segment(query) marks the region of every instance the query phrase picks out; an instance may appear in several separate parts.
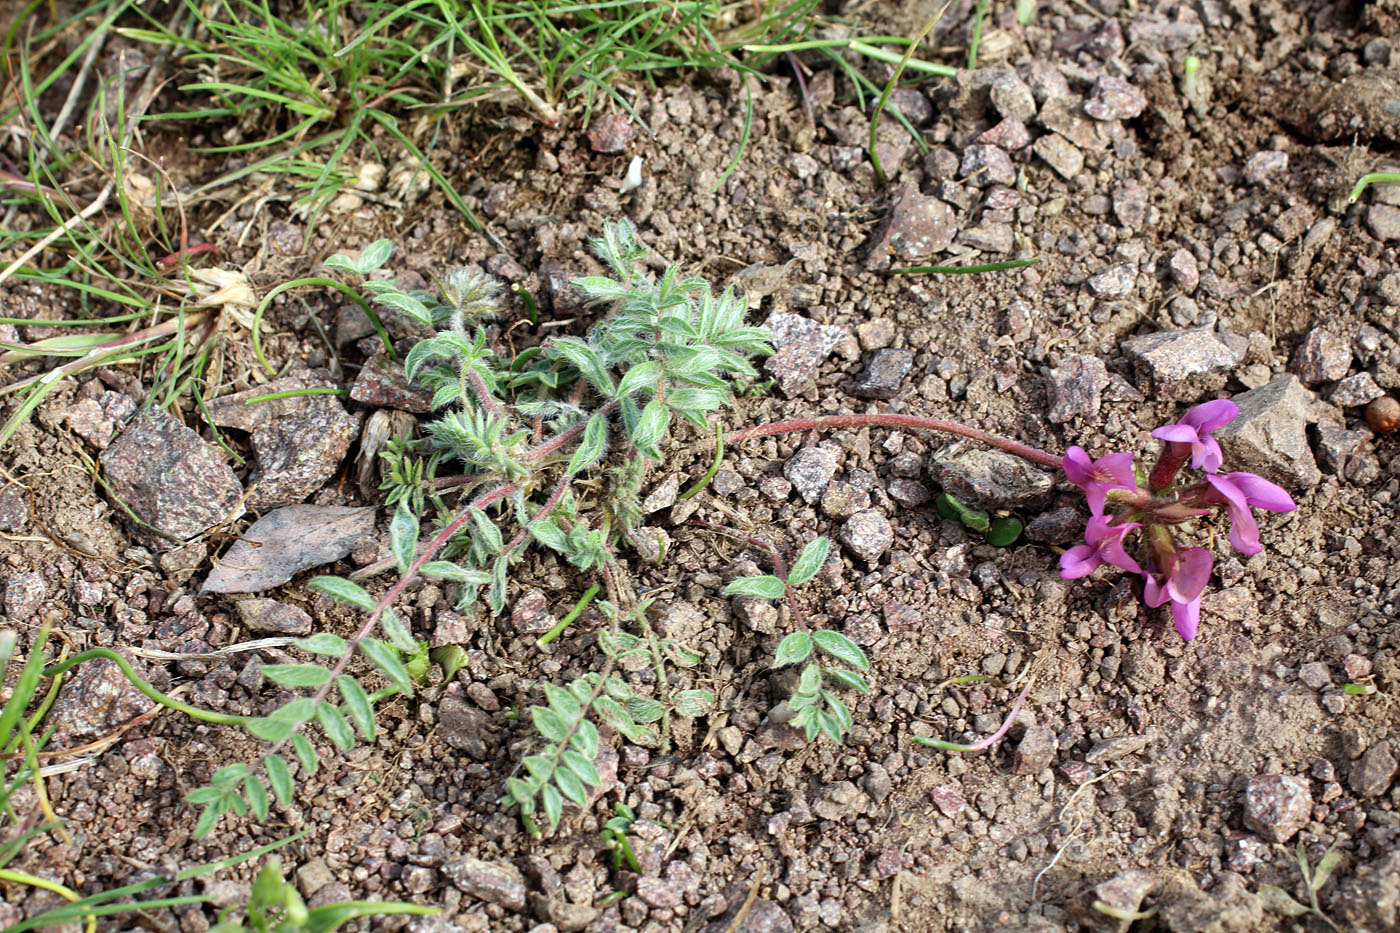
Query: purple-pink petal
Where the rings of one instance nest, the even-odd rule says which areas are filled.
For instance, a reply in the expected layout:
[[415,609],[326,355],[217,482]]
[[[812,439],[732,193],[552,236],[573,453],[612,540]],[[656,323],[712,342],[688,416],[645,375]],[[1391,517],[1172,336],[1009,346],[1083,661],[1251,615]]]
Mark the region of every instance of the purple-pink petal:
[[1295,510],[1297,506],[1289,493],[1281,487],[1255,474],[1244,472],[1233,472],[1225,475],[1244,495],[1249,506],[1277,512],[1286,512]]
[[1157,581],[1155,574],[1147,573],[1144,591],[1144,602],[1151,608],[1158,608],[1169,598],[1165,587]]
[[1134,472],[1132,464],[1134,455],[1130,452],[1117,452],[1106,455],[1095,463],[1092,471],[1095,479],[1102,482],[1111,482],[1115,487],[1132,488],[1136,486],[1137,478]]
[[1060,573],[1063,579],[1075,579],[1089,575],[1103,563],[1097,548],[1086,544],[1080,544],[1068,549],[1060,555]]
[[1198,442],[1199,436],[1197,430],[1185,424],[1171,424],[1157,428],[1152,433],[1152,437],[1169,442],[1194,444]]
[[1199,598],[1209,580],[1213,562],[1212,552],[1205,548],[1191,548],[1180,553],[1175,567],[1168,584],[1173,600],[1180,601],[1189,601]]
[[1218,471],[1223,462],[1223,453],[1215,438],[1208,436],[1202,436],[1200,442],[1192,446],[1192,469],[1204,469],[1208,473],[1214,473]]
[[1232,421],[1239,413],[1238,405],[1228,399],[1217,399],[1193,407],[1184,414],[1180,423],[1196,430],[1202,436],[1210,434]]
[[1189,641],[1193,639],[1198,631],[1199,621],[1200,597],[1184,602],[1173,600],[1171,606],[1174,625],[1177,632],[1184,640]]
[[1078,446],[1072,446],[1067,449],[1062,461],[1062,467],[1069,482],[1078,486],[1083,486],[1092,480],[1092,472],[1093,462],[1085,450]]

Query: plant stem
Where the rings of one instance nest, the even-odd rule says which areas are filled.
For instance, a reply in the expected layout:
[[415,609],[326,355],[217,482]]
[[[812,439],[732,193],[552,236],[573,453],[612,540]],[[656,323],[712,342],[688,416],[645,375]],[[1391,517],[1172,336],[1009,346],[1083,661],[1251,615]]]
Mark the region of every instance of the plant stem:
[[248,717],[218,713],[186,704],[158,691],[139,675],[125,658],[113,650],[105,648],[94,648],[80,653],[60,663],[47,668],[43,672],[44,678],[57,678],[77,665],[89,660],[105,659],[117,664],[125,677],[144,695],[163,706],[207,722],[226,725],[241,725],[248,721]]
[[537,640],[537,646],[543,648],[555,639],[573,623],[593,599],[600,589],[600,584],[593,584],[584,594],[567,615],[562,618],[547,632]]
[[[723,438],[724,444],[731,445],[755,438],[795,432],[869,426],[892,427],[948,433],[973,439],[1038,464],[1057,469],[1061,468],[1061,458],[1042,450],[956,422],[922,416],[886,413],[836,415],[780,421],[728,433]],[[703,449],[716,442],[710,439],[697,445]]]
[[[573,425],[549,440],[531,449],[522,458],[523,462],[529,464],[538,462],[576,437],[583,433],[591,417]],[[611,400],[596,411],[593,416],[609,414],[619,406],[617,400]]]

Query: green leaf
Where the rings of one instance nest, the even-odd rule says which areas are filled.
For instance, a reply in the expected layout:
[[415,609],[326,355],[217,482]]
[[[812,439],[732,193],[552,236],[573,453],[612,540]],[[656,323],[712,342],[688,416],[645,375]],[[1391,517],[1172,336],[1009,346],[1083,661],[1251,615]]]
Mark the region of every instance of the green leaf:
[[837,722],[839,726],[838,735],[845,735],[853,726],[853,718],[848,706],[838,697],[829,691],[823,689],[822,696],[826,702],[829,713]]
[[410,507],[408,497],[400,501],[389,527],[389,534],[391,549],[400,573],[406,573],[414,560],[419,532],[419,520]]
[[571,741],[571,745],[590,760],[596,758],[600,745],[598,730],[589,719],[581,719]]
[[619,395],[630,395],[642,389],[655,390],[656,383],[661,374],[661,367],[657,362],[649,360],[637,365],[628,370],[619,382],[617,391]]
[[294,646],[306,652],[325,656],[338,657],[342,656],[350,650],[350,644],[343,638],[328,631],[303,638],[298,638],[293,642]]
[[309,720],[315,716],[315,701],[309,697],[301,697],[283,705],[269,714],[269,718],[293,723],[297,723]]
[[821,536],[808,543],[792,566],[788,576],[788,585],[801,585],[814,577],[826,563],[831,543],[829,538]]
[[266,788],[257,777],[251,775],[244,779],[244,793],[250,808],[252,812],[259,822],[266,821],[269,811],[269,800]]
[[869,693],[870,689],[864,678],[856,672],[844,669],[829,669],[824,672],[824,676],[847,688],[856,690],[862,693]]
[[504,544],[500,530],[485,512],[478,508],[473,508],[470,513],[473,531],[480,538],[488,553],[493,555],[499,553],[504,546]]
[[211,804],[223,797],[225,793],[222,789],[210,786],[198,787],[186,795],[186,801],[195,806]]
[[843,731],[839,721],[831,715],[823,712],[818,714],[817,718],[817,722],[820,732],[826,735],[835,742],[840,743],[843,739]]
[[811,636],[805,632],[793,632],[783,638],[776,649],[774,661],[772,667],[777,668],[805,661],[811,653],[813,645]]
[[380,239],[371,243],[364,248],[355,264],[355,270],[361,274],[366,274],[376,271],[386,263],[392,254],[393,250],[393,243],[388,239]]
[[417,652],[419,648],[419,642],[401,620],[398,615],[390,609],[385,609],[380,618],[380,627],[391,645],[400,651],[411,655]]
[[384,642],[376,639],[368,638],[359,642],[359,648],[391,681],[397,688],[407,696],[412,696],[413,692],[412,680],[396,649]]
[[843,661],[852,667],[862,671],[869,670],[869,661],[864,651],[853,641],[842,633],[826,630],[813,632],[812,637],[817,646],[824,652]]
[[355,742],[354,736],[350,726],[339,708],[323,700],[317,707],[317,719],[331,741],[343,752],[347,752],[354,748]]
[[339,601],[367,611],[374,611],[375,600],[359,585],[345,578],[330,576],[318,576],[307,582],[308,588],[325,594]]
[[595,414],[588,420],[579,445],[568,463],[567,472],[571,475],[576,474],[590,466],[601,457],[605,448],[607,436],[607,419],[605,415]]
[[1273,913],[1285,916],[1294,917],[1302,916],[1311,912],[1309,908],[1299,903],[1285,891],[1275,886],[1266,884],[1259,887],[1259,895],[1263,899],[1265,909]]
[[709,713],[717,700],[712,692],[704,690],[692,689],[679,691],[673,696],[673,703],[676,710],[680,715],[689,718],[696,718]]
[[561,760],[584,784],[594,788],[602,785],[602,779],[592,761],[577,751],[566,750],[561,753]]
[[999,517],[991,521],[987,533],[987,543],[996,547],[1009,547],[1019,539],[1023,529],[1023,523],[1015,517]]
[[431,650],[429,656],[431,661],[442,668],[444,680],[450,682],[455,678],[455,674],[467,663],[467,655],[464,649],[458,645],[444,645]]
[[329,669],[315,664],[277,664],[261,666],[260,672],[274,682],[290,687],[317,687],[330,681],[331,674]]
[[548,740],[554,742],[562,742],[568,734],[569,729],[567,721],[554,711],[546,707],[532,706],[531,711],[532,719],[537,730]]
[[664,404],[653,398],[643,409],[635,428],[628,433],[632,442],[639,451],[653,459],[661,459],[657,446],[668,433],[670,424],[670,409]]
[[543,688],[549,706],[566,722],[571,722],[579,718],[582,713],[581,702],[569,690],[547,683]]
[[935,508],[942,517],[959,522],[976,531],[985,532],[989,529],[990,521],[988,513],[973,509],[944,491],[935,498]]
[[488,604],[494,614],[498,615],[504,610],[506,599],[508,565],[506,558],[504,554],[496,559],[492,567],[491,576],[491,582],[488,592]]
[[819,664],[811,663],[806,666],[800,675],[796,693],[804,695],[814,695],[819,691],[822,680],[822,669]]
[[730,582],[723,590],[723,596],[750,596],[767,599],[780,599],[785,595],[786,587],[782,580],[775,576],[763,575],[764,576],[738,578]]
[[1314,868],[1311,886],[1314,891],[1319,891],[1325,886],[1331,875],[1342,860],[1342,852],[1334,847],[1328,849]]
[[532,801],[536,790],[527,782],[519,778],[512,777],[507,779],[506,785],[508,795],[519,804],[523,805]]
[[555,769],[553,761],[544,755],[530,755],[522,759],[522,764],[531,777],[536,786],[542,785],[551,778]]
[[547,518],[532,522],[528,527],[530,534],[544,546],[561,553],[568,553],[569,549],[568,537],[554,520]]
[[302,733],[295,733],[292,738],[293,749],[306,778],[314,775],[318,766],[318,756],[310,741]]
[[323,261],[326,267],[334,270],[357,274],[359,273],[358,263],[343,254],[334,254]]
[[560,792],[554,785],[550,784],[543,787],[541,794],[543,809],[548,823],[551,829],[557,827],[562,817],[562,800]]
[[366,741],[373,742],[376,734],[375,716],[369,696],[357,680],[351,676],[342,674],[337,677],[336,683],[351,718]]
[[583,784],[580,780],[572,771],[565,769],[558,769],[554,775],[554,780],[562,794],[567,798],[582,807],[586,806],[587,794]]
[[632,718],[639,723],[651,723],[660,720],[664,714],[664,706],[657,700],[640,697],[631,697],[625,701],[625,707]]
[[226,786],[239,783],[251,772],[247,764],[240,762],[220,767],[212,776],[211,783],[222,786]]
[[447,561],[430,561],[421,566],[419,572],[422,576],[438,578],[457,583],[472,585],[484,585],[490,581],[490,575],[482,571],[468,569]]
[[290,804],[293,796],[293,786],[290,771],[286,762],[280,755],[272,754],[265,758],[264,765],[269,783],[278,801],[285,806]]
[[194,838],[202,838],[210,833],[226,808],[219,803],[215,803],[208,806],[202,811],[194,830]]

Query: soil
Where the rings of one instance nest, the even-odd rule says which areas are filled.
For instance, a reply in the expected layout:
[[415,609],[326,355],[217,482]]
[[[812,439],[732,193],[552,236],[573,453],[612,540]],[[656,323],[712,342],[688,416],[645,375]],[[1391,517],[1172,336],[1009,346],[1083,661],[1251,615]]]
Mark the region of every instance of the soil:
[[[853,704],[855,726],[845,744],[794,742],[763,720],[792,684],[765,666],[789,620],[743,623],[718,590],[762,551],[654,516],[674,539],[664,565],[634,564],[636,588],[659,595],[659,624],[706,658],[673,686],[714,689],[720,709],[675,728],[668,754],[621,744],[604,753],[607,791],[537,842],[497,802],[507,775],[538,738],[518,711],[536,700],[539,680],[563,681],[595,668],[599,656],[585,624],[541,652],[520,611],[457,617],[438,586],[416,586],[399,604],[422,638],[453,637],[468,657],[455,679],[384,707],[379,739],[298,778],[296,802],[261,825],[233,818],[199,841],[183,793],[259,749],[242,731],[117,709],[46,784],[70,839],[42,836],[12,866],[89,892],[229,855],[306,829],[284,856],[310,900],[399,899],[443,907],[437,918],[359,921],[361,930],[628,930],[1051,931],[1118,928],[1091,904],[1127,887],[1127,910],[1158,910],[1136,929],[1246,931],[1324,929],[1319,920],[1268,913],[1260,888],[1274,884],[1304,901],[1295,846],[1314,862],[1334,846],[1344,859],[1320,895],[1321,908],[1350,930],[1397,929],[1400,719],[1400,541],[1395,536],[1400,453],[1395,434],[1360,435],[1348,459],[1325,456],[1324,428],[1363,429],[1363,408],[1330,402],[1338,376],[1366,372],[1387,392],[1400,390],[1400,192],[1378,187],[1348,206],[1349,185],[1393,152],[1400,71],[1392,3],[1042,1],[1034,26],[1017,26],[1010,4],[994,4],[977,71],[896,95],[931,150],[923,156],[892,121],[880,130],[888,180],[880,181],[863,150],[867,123],[843,78],[808,74],[810,113],[786,65],[756,83],[748,152],[721,183],[744,130],[742,78],[721,71],[640,93],[635,108],[649,127],[620,154],[597,154],[579,124],[547,129],[513,112],[459,119],[437,163],[490,228],[476,233],[430,186],[361,201],[307,229],[283,197],[233,192],[196,206],[190,220],[260,291],[318,268],[323,257],[387,236],[400,246],[391,268],[413,281],[455,263],[478,264],[540,296],[546,329],[530,327],[519,307],[500,326],[501,343],[583,331],[589,320],[560,283],[597,267],[585,246],[607,218],[631,217],[657,256],[717,281],[748,280],[758,322],[782,311],[839,329],[842,338],[807,380],[738,401],[728,426],[817,414],[888,411],[952,418],[1051,450],[1156,450],[1150,431],[1195,403],[1308,369],[1294,353],[1316,327],[1339,338],[1346,372],[1310,381],[1320,480],[1292,485],[1298,511],[1262,517],[1262,554],[1219,560],[1196,640],[1185,643],[1119,574],[1064,582],[1048,545],[992,548],[893,481],[937,491],[929,461],[948,439],[881,429],[754,440],[726,453],[727,471],[695,512],[795,550],[815,533],[839,536],[843,506],[810,505],[780,480],[799,447],[819,445],[893,527],[894,545],[867,564],[847,551],[799,596],[812,624],[845,631],[872,655],[873,693]],[[197,594],[211,561],[137,540],[84,463],[98,452],[64,421],[73,406],[108,389],[144,402],[142,380],[119,370],[62,386],[1,454],[10,482],[3,511],[26,510],[0,539],[8,623],[28,636],[48,617],[68,643],[196,655],[250,639],[235,596]],[[335,293],[302,289],[273,303],[263,347],[275,369],[324,368],[348,388],[366,346],[335,340],[343,304]],[[987,276],[889,276],[881,227],[901,191],[939,198],[957,235],[934,262],[971,263],[1034,255],[1038,266]],[[1155,389],[1122,348],[1131,337],[1200,326],[1242,335],[1248,351],[1213,381]],[[1047,109],[1097,101],[1100,78],[1122,79],[1142,93],[1066,125],[1054,146],[1010,143],[1009,179],[995,160],[967,179],[968,148],[1023,101],[987,82],[1011,71],[1037,93],[1021,130],[1044,139]],[[284,649],[140,664],[209,708],[254,715],[283,699],[249,673]],[[1033,685],[1011,736],[982,755],[961,757],[915,744],[915,735],[961,740],[995,730],[1014,695],[989,684],[944,685],[969,672]],[[1084,413],[1049,421],[1055,372],[1079,355],[1099,358],[1115,381]],[[510,600],[565,614],[584,586],[551,559],[521,564]],[[613,873],[598,834],[617,801],[634,808],[642,876]],[[262,595],[306,611],[315,630],[352,634],[357,617],[305,589],[305,575]],[[6,316],[77,315],[75,294],[12,281],[0,287]],[[854,395],[874,354],[908,349],[911,365],[887,398]],[[186,150],[214,130],[195,130],[189,140],[144,140],[183,184],[217,171]],[[207,930],[214,914],[195,908],[106,921],[103,929]],[[351,457],[307,502],[363,506]],[[863,10],[880,29],[912,34],[938,3]],[[971,1],[952,6],[936,39],[947,62],[964,54]],[[235,903],[251,876],[246,865],[180,889]],[[244,331],[236,332],[222,396],[257,385]],[[680,447],[651,483],[700,475],[707,455]],[[49,894],[10,886],[8,923],[55,902]],[[1200,106],[1182,99],[1178,79],[1187,53],[1202,59]],[[381,556],[388,513],[380,510],[378,539],[338,565],[343,572]],[[618,192],[632,155],[644,159],[642,187]],[[1034,514],[1083,502],[1063,485]],[[1375,685],[1372,696],[1344,693],[1347,681]],[[210,437],[198,411],[179,416]]]

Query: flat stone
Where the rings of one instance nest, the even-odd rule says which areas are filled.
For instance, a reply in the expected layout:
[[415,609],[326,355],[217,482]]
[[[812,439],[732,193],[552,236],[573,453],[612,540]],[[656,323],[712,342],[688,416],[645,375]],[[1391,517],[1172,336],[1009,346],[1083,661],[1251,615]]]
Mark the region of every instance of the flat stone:
[[538,590],[527,590],[516,599],[511,609],[511,625],[519,633],[529,635],[542,633],[551,629],[557,621],[549,611],[547,599],[544,593]]
[[1094,119],[1103,121],[1132,119],[1140,115],[1147,105],[1146,95],[1139,89],[1124,79],[1107,76],[1099,76],[1084,103],[1084,112]]
[[1160,332],[1133,338],[1123,342],[1122,349],[1134,365],[1138,380],[1150,386],[1154,394],[1163,399],[1179,398],[1184,390],[1208,377],[1227,373],[1243,360],[1243,352],[1228,345],[1209,327],[1192,329]]
[[1010,223],[986,223],[973,227],[964,229],[957,235],[958,242],[977,250],[995,253],[1009,253],[1014,247],[1014,236]]
[[1148,744],[1148,737],[1139,735],[1108,738],[1096,743],[1084,757],[1085,762],[1092,765],[1113,761],[1142,751]]
[[784,465],[783,473],[806,503],[815,504],[820,501],[837,469],[835,457],[831,452],[821,447],[807,447],[799,449]]
[[1351,457],[1363,449],[1372,436],[1369,431],[1359,430],[1350,430],[1332,425],[1318,424],[1316,428],[1316,456],[1318,465],[1324,470],[1335,475],[1344,475],[1347,464]]
[[669,507],[674,504],[677,499],[680,483],[680,478],[679,474],[672,473],[663,478],[661,482],[652,488],[642,503],[643,514],[650,514]]
[[1058,134],[1078,149],[1102,149],[1102,141],[1099,136],[1096,123],[1085,115],[1081,101],[1076,98],[1054,97],[1043,102],[1039,115],[1039,121],[1046,129]]
[[1057,739],[1053,731],[1046,726],[1032,726],[1026,729],[1016,749],[1012,769],[1014,774],[1035,775],[1050,767],[1054,762],[1058,749]]
[[775,351],[764,363],[764,369],[777,379],[781,390],[790,395],[805,386],[812,378],[822,363],[846,336],[843,330],[834,326],[819,324],[807,318],[783,312],[773,312],[765,324],[771,335]]
[[1085,526],[1085,517],[1077,510],[1071,507],[1062,507],[1045,512],[1035,516],[1025,526],[1024,533],[1027,540],[1036,543],[1056,545],[1067,545],[1081,537]]
[[303,501],[336,474],[359,426],[333,394],[301,395],[250,403],[251,399],[269,394],[312,388],[332,388],[336,385],[326,374],[306,371],[270,381],[266,385],[215,400],[210,406],[211,421],[218,426],[250,432],[258,467],[249,478],[251,489],[246,505],[253,510],[262,511]]
[[1311,816],[1312,796],[1307,782],[1295,775],[1267,774],[1253,777],[1246,786],[1244,806],[1244,825],[1269,842],[1285,843],[1307,824]]
[[1290,370],[1295,373],[1304,384],[1309,385],[1341,379],[1349,372],[1353,352],[1347,343],[1330,331],[1319,326],[1310,330],[1296,349],[1290,364]]
[[1002,451],[957,445],[957,449],[935,459],[931,470],[942,488],[960,501],[980,508],[1010,508],[1027,505],[1047,498],[1055,486],[1052,476],[1020,458]]
[[1033,147],[1035,153],[1065,180],[1071,180],[1080,174],[1084,165],[1084,154],[1069,140],[1057,133],[1050,133],[1036,140]]
[[304,897],[309,898],[328,885],[334,882],[335,878],[323,858],[317,856],[298,868],[295,874],[298,887]]
[[981,144],[969,146],[964,150],[960,166],[959,173],[964,183],[976,187],[985,187],[992,184],[1011,185],[1015,183],[1016,172],[1008,154],[1003,150],[995,146]]
[[[133,686],[115,662],[101,657],[80,665],[70,681],[64,686],[49,715],[57,727],[52,744],[55,749],[65,748],[109,734],[134,718],[154,708],[156,704]],[[127,660],[139,674],[150,681],[151,673],[142,660],[127,656]]]
[[866,509],[851,516],[842,526],[838,535],[840,540],[853,555],[869,564],[877,561],[894,543],[893,529],[888,519],[878,509]]
[[11,532],[23,531],[29,523],[29,513],[25,494],[22,489],[16,486],[9,486],[0,491],[0,531]]
[[1363,406],[1386,393],[1376,382],[1370,372],[1364,371],[1339,380],[1328,398],[1332,404],[1345,408]]
[[915,508],[928,502],[931,497],[931,492],[925,485],[915,480],[904,478],[893,478],[888,483],[887,490],[892,499],[907,508]]
[[904,186],[894,198],[889,216],[873,241],[869,254],[868,265],[877,269],[888,268],[893,260],[908,261],[926,258],[945,250],[952,244],[957,229],[951,208],[938,198],[922,194],[917,185],[911,183]]
[[1010,152],[1015,152],[1031,144],[1032,139],[1026,124],[1019,120],[1006,118],[979,134],[975,139],[977,143],[995,146]]
[[1383,204],[1372,204],[1367,207],[1365,214],[1365,224],[1369,232],[1377,239],[1385,241],[1400,239],[1400,207]]
[[838,520],[844,520],[861,511],[870,507],[871,501],[869,493],[848,482],[836,481],[830,483],[822,494],[820,500],[820,506],[823,513],[829,517]]
[[1322,478],[1307,440],[1307,423],[1312,420],[1313,393],[1304,388],[1295,375],[1285,374],[1260,387],[1235,396],[1232,400],[1240,407],[1240,415],[1214,434],[1224,451],[1226,465],[1231,469],[1253,472],[1282,485],[1295,488],[1315,486]]
[[637,136],[637,130],[626,113],[615,111],[593,120],[587,134],[590,147],[594,152],[606,154],[624,153]]
[[894,322],[887,318],[880,318],[862,323],[855,328],[857,336],[863,349],[868,350],[879,350],[889,347],[897,335],[897,330]]
[[703,928],[702,933],[794,933],[794,926],[791,920],[780,905],[773,901],[765,899],[757,899],[752,902],[742,921],[736,925],[734,921],[746,900],[744,894],[741,890],[733,900],[733,906],[730,911]]
[[[1118,874],[1111,879],[1095,886],[1094,890],[1097,900],[1124,914],[1131,914],[1139,911],[1144,898],[1155,891],[1158,886],[1158,879],[1148,871],[1133,870]],[[1121,923],[1119,928],[1125,931],[1128,927],[1128,923]]]
[[1136,278],[1136,270],[1133,265],[1124,263],[1115,265],[1089,277],[1086,283],[1091,294],[1096,298],[1103,300],[1115,300],[1125,298],[1132,292]]
[[442,868],[443,875],[463,893],[485,902],[497,905],[513,911],[524,911],[526,904],[526,884],[523,876],[512,864],[501,862],[488,862],[465,855],[446,864]]
[[438,707],[439,738],[449,746],[465,753],[474,760],[483,761],[488,758],[487,740],[493,731],[490,715],[460,696],[450,694],[443,697]]
[[894,398],[898,394],[904,379],[912,367],[914,355],[912,350],[887,348],[876,351],[864,370],[856,380],[850,393],[860,398],[886,400]]
[[[191,537],[220,522],[240,516],[243,510],[237,507],[244,489],[215,446],[205,443],[194,431],[175,421],[164,409],[153,407],[133,422],[101,456],[103,472],[114,493],[141,519],[168,535],[182,539]],[[134,534],[145,543],[163,549],[171,546],[170,540],[134,529]]]
[[1353,764],[1349,780],[1350,787],[1358,797],[1379,797],[1385,793],[1400,767],[1396,760],[1390,741],[1384,740],[1374,744]]
[[1050,404],[1048,418],[1052,423],[1064,423],[1077,416],[1094,417],[1101,407],[1101,392],[1109,383],[1109,376],[1106,365],[1096,357],[1085,355],[1074,355],[1064,359],[1060,366],[1049,370],[1047,384]]
[[309,635],[312,627],[311,617],[302,609],[267,598],[253,598],[240,601],[234,605],[241,621],[251,631],[262,634],[301,636]]
[[1277,176],[1286,171],[1288,164],[1288,156],[1285,152],[1274,150],[1264,150],[1256,153],[1247,160],[1243,169],[1243,175],[1246,182],[1252,185],[1263,185],[1272,183]]
[[966,801],[959,793],[951,788],[939,786],[930,791],[930,796],[935,805],[944,816],[951,817],[962,811],[966,806]]
[[1004,118],[1027,122],[1035,117],[1037,109],[1034,96],[1030,88],[1016,72],[1009,70],[997,71],[989,87],[989,95],[993,107],[1000,116]]
[[407,380],[402,365],[389,360],[385,354],[379,354],[366,361],[362,367],[350,391],[350,397],[357,402],[377,408],[386,408],[415,413],[427,413],[432,411],[432,392],[424,388],[410,384]]

